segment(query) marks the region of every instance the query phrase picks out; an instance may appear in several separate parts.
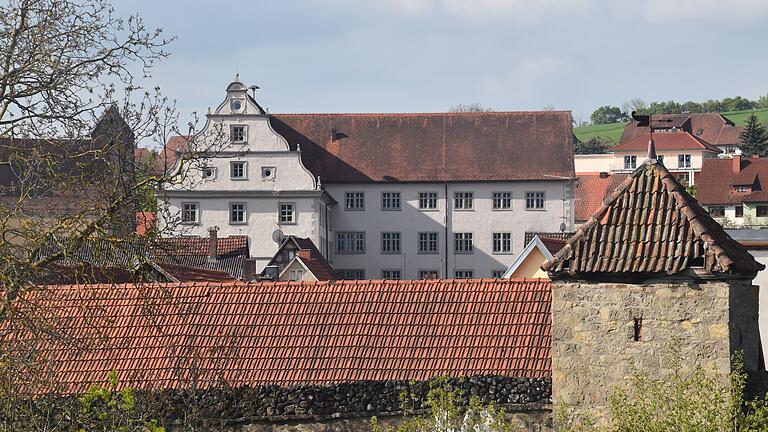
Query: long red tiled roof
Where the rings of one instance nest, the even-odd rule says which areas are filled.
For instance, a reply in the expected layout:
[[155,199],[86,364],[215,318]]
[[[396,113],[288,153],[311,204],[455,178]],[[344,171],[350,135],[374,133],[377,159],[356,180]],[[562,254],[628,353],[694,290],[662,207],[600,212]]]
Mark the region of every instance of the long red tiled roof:
[[[701,175],[697,180],[697,198],[700,203],[707,205],[721,205],[740,204],[746,202],[768,202],[768,163],[768,159],[762,158],[746,158],[740,157],[740,170],[734,170],[734,159],[707,159],[703,161]],[[754,187],[750,193],[738,193],[733,190],[733,185],[749,185]]]
[[708,272],[752,276],[766,267],[759,263],[737,242],[732,239],[723,229],[686,191],[674,175],[670,174],[662,164],[647,161],[637,169],[598,207],[587,222],[579,228],[552,260],[544,264],[543,269],[564,276],[603,274],[675,274],[692,267],[699,267]]
[[[324,384],[365,380],[424,380],[440,375],[460,376],[491,375],[547,378],[551,373],[551,286],[548,280],[476,279],[470,280],[386,281],[377,280],[330,282],[191,283],[148,285],[81,285],[49,286],[44,290],[16,299],[19,306],[39,305],[38,313],[52,326],[32,344],[12,343],[6,347],[25,347],[41,355],[52,382],[61,384],[60,392],[77,392],[106,380],[108,372],[115,369],[122,385],[140,389],[188,388],[194,380],[198,388],[217,386]],[[28,342],[27,334],[20,331],[14,336]]]
[[[675,132],[659,132],[653,134],[654,145],[657,151],[694,150],[702,150],[720,153],[720,149],[701,139],[694,136],[687,132],[679,131]],[[611,151],[617,152],[624,151],[640,151],[644,153],[647,150],[650,133],[645,133],[622,143],[612,148]]]
[[596,208],[600,206],[604,199],[626,179],[627,174],[596,173],[579,173],[575,185],[574,197],[575,219],[579,223],[587,220]]
[[[742,128],[734,125],[734,123],[719,113],[693,113],[689,114],[661,115],[652,115],[652,124],[653,128],[677,127],[713,145],[719,146],[726,145],[737,145],[741,143],[740,135]],[[620,142],[622,143],[648,132],[648,127],[638,127],[635,120],[625,126]]]

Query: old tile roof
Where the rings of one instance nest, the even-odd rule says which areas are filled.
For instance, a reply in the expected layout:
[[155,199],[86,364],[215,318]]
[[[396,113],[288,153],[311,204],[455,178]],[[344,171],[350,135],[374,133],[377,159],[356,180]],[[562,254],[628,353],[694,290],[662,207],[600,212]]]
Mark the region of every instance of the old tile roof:
[[542,240],[547,239],[555,239],[566,240],[573,236],[574,232],[526,232],[524,239],[524,246],[527,245],[537,236]]
[[579,173],[575,182],[574,199],[575,218],[576,222],[582,222],[587,220],[593,212],[614,189],[626,179],[627,174],[597,173]]
[[[740,135],[742,128],[734,125],[732,121],[718,113],[693,113],[691,114],[667,115],[652,115],[652,124],[653,128],[662,128],[677,127],[713,145],[721,146],[726,145],[737,145],[741,142]],[[648,127],[637,127],[637,121],[631,121],[624,129],[620,142],[622,143],[648,132]],[[672,120],[668,122],[662,120]]]
[[[316,176],[320,176],[323,183],[369,182],[476,181],[511,180],[556,180],[560,177],[573,177],[574,170],[572,144],[573,140],[570,112],[544,112],[425,113],[421,114],[282,114],[269,116],[272,127],[287,139],[292,149],[301,148],[303,164]],[[160,158],[169,161],[175,160],[175,152],[185,146],[185,137],[173,137],[168,142]],[[530,158],[530,154],[548,154],[547,158]]]
[[188,236],[164,239],[161,244],[153,250],[153,255],[159,263],[208,270],[225,272],[238,279],[242,278],[244,262],[250,257],[247,236],[236,235],[227,237],[218,237],[217,242],[217,258],[214,262],[209,256],[209,245],[210,239],[206,237],[196,237]]
[[[687,132],[679,131],[675,132],[661,132],[653,134],[654,143],[657,151],[694,150],[702,150],[717,153],[723,152],[722,150],[707,142]],[[645,133],[625,141],[610,150],[616,152],[626,151],[645,152],[648,146],[649,137],[650,133]]]
[[115,369],[122,385],[143,389],[189,388],[194,380],[198,388],[218,386],[321,384],[368,380],[424,380],[440,375],[460,376],[489,375],[528,377],[546,377],[551,375],[551,290],[549,280],[473,279],[461,280],[219,283],[195,283],[144,285],[86,285],[52,286],[17,299],[21,308],[39,305],[35,312],[55,329],[32,340],[23,330],[3,334],[18,341],[5,346],[36,351],[46,371],[62,393],[83,391],[94,383],[105,382],[108,372]]
[[300,248],[297,258],[301,260],[304,265],[310,270],[319,281],[327,281],[337,279],[336,272],[326,259],[317,248],[310,238],[304,238],[294,237]]
[[728,236],[723,229],[696,201],[663,165],[654,161],[646,161],[627,178],[596,210],[590,218],[555,256],[553,260],[541,267],[552,273],[563,275],[595,276],[599,274],[655,274],[660,273],[675,274],[692,267],[700,267],[711,273],[752,276],[764,268],[739,244]]
[[[746,202],[768,202],[768,159],[762,158],[748,158],[736,156],[740,160],[739,169],[735,169],[737,161],[733,159],[707,159],[703,161],[701,175],[697,180],[697,198],[702,204],[711,205],[725,205],[740,204]],[[750,193],[739,193],[734,190],[734,185],[746,185],[753,186]]]

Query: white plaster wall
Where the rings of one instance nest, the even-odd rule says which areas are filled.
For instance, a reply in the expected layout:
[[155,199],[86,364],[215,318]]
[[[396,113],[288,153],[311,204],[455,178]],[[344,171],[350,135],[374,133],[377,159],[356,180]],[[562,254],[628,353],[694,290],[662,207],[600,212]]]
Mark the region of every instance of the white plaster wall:
[[611,172],[614,158],[613,153],[608,153],[604,154],[574,155],[575,172],[578,174],[581,173],[588,173]]
[[[768,359],[768,270],[764,270],[758,273],[752,284],[759,286],[759,306],[758,315],[759,327],[763,356],[764,359]],[[768,250],[750,250],[749,252],[754,256],[757,261],[764,265],[768,266]]]
[[[445,209],[445,183],[395,184],[337,184],[327,185],[327,190],[339,203],[333,210],[332,225],[333,231],[366,231],[366,254],[331,254],[332,265],[338,270],[364,269],[368,278],[380,278],[382,269],[400,269],[404,278],[417,278],[419,270],[438,270],[441,276],[453,277],[455,270],[474,270],[474,277],[491,277],[494,270],[505,271],[524,247],[524,235],[526,231],[559,231],[561,223],[565,222],[569,231],[573,225],[570,198],[562,199],[568,192],[565,181],[541,182],[453,183],[448,185],[449,209],[447,219]],[[439,254],[418,254],[418,232],[439,232]],[[402,254],[381,254],[381,232],[401,232]],[[453,232],[473,232],[474,254],[453,254]],[[512,232],[512,254],[492,254],[492,232]],[[365,211],[344,210],[344,192],[365,191]],[[546,195],[545,211],[525,210],[525,191],[544,191]],[[385,191],[401,192],[401,211],[381,211],[381,193]],[[511,191],[513,199],[512,210],[492,211],[492,192]],[[474,207],[473,211],[453,210],[454,192],[474,192]],[[418,210],[418,193],[438,191],[438,208],[435,212]],[[445,230],[446,222],[449,226],[448,241],[448,258],[446,264],[446,245]],[[330,239],[335,243],[335,234]]]

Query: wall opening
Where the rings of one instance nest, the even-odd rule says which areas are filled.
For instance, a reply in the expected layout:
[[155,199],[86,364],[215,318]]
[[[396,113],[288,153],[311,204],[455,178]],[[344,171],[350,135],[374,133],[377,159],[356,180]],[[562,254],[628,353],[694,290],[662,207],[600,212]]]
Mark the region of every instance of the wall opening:
[[640,341],[642,337],[642,317],[635,317],[633,320],[633,340],[636,341]]

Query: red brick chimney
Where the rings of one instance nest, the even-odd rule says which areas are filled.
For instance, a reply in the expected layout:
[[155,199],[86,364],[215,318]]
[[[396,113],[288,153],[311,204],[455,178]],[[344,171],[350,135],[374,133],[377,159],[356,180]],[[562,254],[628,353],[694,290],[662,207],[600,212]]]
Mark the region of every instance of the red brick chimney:
[[308,249],[299,249],[297,255],[301,258],[305,260],[309,260],[311,257],[311,251]]
[[209,261],[213,262],[217,261],[218,253],[218,240],[217,235],[218,227],[211,227],[208,229],[209,237]]
[[741,168],[741,155],[734,155],[732,158],[732,165],[733,173],[735,174],[740,172]]

